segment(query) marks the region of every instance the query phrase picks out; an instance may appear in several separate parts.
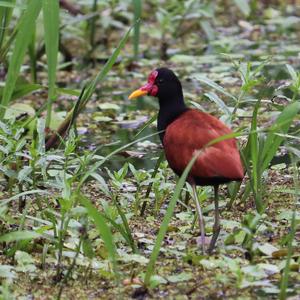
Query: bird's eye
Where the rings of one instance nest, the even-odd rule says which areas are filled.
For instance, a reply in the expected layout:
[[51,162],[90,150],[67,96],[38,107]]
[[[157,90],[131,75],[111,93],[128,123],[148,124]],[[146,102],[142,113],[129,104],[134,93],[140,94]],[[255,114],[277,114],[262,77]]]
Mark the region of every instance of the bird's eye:
[[161,84],[165,81],[161,78],[159,78],[158,81],[159,84]]

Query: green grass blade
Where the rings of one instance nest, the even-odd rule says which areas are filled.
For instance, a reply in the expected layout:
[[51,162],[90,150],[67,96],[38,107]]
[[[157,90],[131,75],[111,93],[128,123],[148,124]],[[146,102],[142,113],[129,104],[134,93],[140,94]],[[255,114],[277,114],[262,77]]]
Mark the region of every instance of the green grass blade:
[[[293,252],[293,241],[295,237],[297,227],[296,218],[297,202],[298,198],[297,194],[299,194],[299,175],[297,163],[296,161],[293,161],[293,176],[295,189],[294,199],[295,203],[294,205],[294,209],[291,221],[291,228],[289,233],[288,242],[287,240],[288,251],[286,260],[286,264],[282,274],[280,285],[280,290],[279,299],[281,300],[285,300],[287,297],[287,292],[288,284],[290,269],[290,265]],[[293,160],[293,156],[292,159]]]
[[15,27],[13,31],[9,36],[7,40],[4,45],[1,46],[0,51],[0,63],[4,63],[6,60],[6,56],[10,48],[10,47],[14,41],[17,35],[18,30],[21,20],[22,22],[22,17],[19,22],[15,25]]
[[140,21],[142,9],[142,0],[133,0],[134,16],[134,28],[133,41],[134,55],[134,59],[137,60],[138,58],[139,50],[140,32]]
[[[262,187],[261,164],[260,150],[263,146],[263,139],[258,139],[257,116],[261,101],[259,99],[255,106],[252,118],[251,127],[251,132],[249,137],[250,141],[250,156],[252,163],[252,173],[250,170],[250,165],[247,166],[247,172],[250,178],[251,182],[251,187],[254,195],[255,201],[255,206],[258,213],[262,214],[265,208],[265,206],[262,200],[262,192],[261,187]],[[244,162],[248,161],[248,158],[245,159]]]
[[111,260],[113,267],[114,272],[117,274],[117,255],[116,246],[114,242],[113,236],[110,229],[107,224],[104,217],[98,211],[87,198],[82,195],[78,194],[80,202],[84,205],[87,210],[88,214],[93,220],[98,231],[101,237],[108,252],[110,260]]
[[298,76],[295,70],[291,65],[287,64],[286,63],[286,67],[293,81],[293,83],[296,83],[298,80]]
[[287,297],[287,292],[288,282],[290,270],[290,263],[293,251],[292,244],[296,231],[296,211],[294,211],[292,216],[291,225],[291,230],[289,234],[288,243],[288,253],[286,261],[286,263],[282,276],[280,286],[280,292],[279,299],[281,300],[285,300]]
[[257,123],[257,117],[258,111],[260,104],[260,100],[258,100],[255,106],[253,113],[251,125],[251,131],[249,139],[250,139],[250,154],[252,162],[252,177],[254,193],[256,195],[258,191],[258,182],[259,178],[258,169],[258,153],[259,149],[258,144]]
[[0,208],[4,206],[10,202],[16,200],[17,200],[21,197],[29,195],[39,194],[43,195],[44,194],[48,195],[50,193],[45,190],[35,189],[37,190],[31,190],[19,193],[9,198],[5,199],[1,199],[0,206]]
[[59,0],[43,0],[43,18],[44,22],[45,42],[48,70],[48,83],[49,87],[48,96],[47,114],[46,123],[46,127],[50,127],[49,126],[51,119],[52,104],[54,100],[56,95],[55,88],[56,72],[57,64],[58,48],[59,40]]
[[[90,41],[91,51],[94,50],[95,44],[96,25],[97,16],[95,16],[89,20],[90,32]],[[97,12],[97,8],[98,0],[93,0],[92,13],[96,14]]]
[[[147,205],[147,200],[145,199],[148,199],[153,185],[153,181],[149,183],[144,199],[140,213],[140,216],[143,216]],[[154,179],[164,158],[165,158],[165,155],[163,151],[162,150],[157,160],[153,171],[151,175],[151,179]]]
[[219,96],[213,92],[207,92],[209,93],[205,93],[204,95],[214,102],[216,103],[216,104],[225,114],[230,116],[231,114],[230,110],[228,108],[221,98],[219,98]]
[[[4,40],[11,18],[13,11],[13,7],[7,7],[1,6],[1,2],[0,5],[0,49],[2,49],[3,44]],[[9,4],[15,5],[15,0],[11,0]]]
[[131,248],[132,248],[133,252],[135,252],[135,250],[132,246],[132,242],[129,237],[128,234],[121,224],[116,223],[116,222],[106,215],[102,214],[101,214],[103,217],[104,218],[111,223],[111,224],[116,230],[120,232],[120,233]]
[[135,135],[134,137],[136,138],[137,137],[146,129],[155,121],[156,121],[157,118],[157,114],[156,114],[150,118],[139,130]]
[[28,6],[21,19],[19,29],[17,33],[16,38],[14,49],[9,63],[8,73],[2,99],[0,104],[5,107],[0,107],[0,119],[4,117],[5,110],[10,100],[15,87],[16,82],[23,59],[29,43],[32,37],[35,27],[35,22],[38,16],[41,9],[41,4],[42,4],[40,0],[32,0],[28,2]]
[[200,75],[194,75],[195,79],[206,84],[216,90],[222,94],[227,96],[228,97],[232,99],[236,102],[237,102],[237,98],[233,95],[228,92],[222,87],[213,81],[207,78]]
[[72,116],[70,121],[69,128],[73,125],[74,125],[77,117],[80,111],[79,111],[81,104],[83,100],[82,99],[82,95],[83,97],[86,88],[86,84],[82,89],[81,93],[78,98],[73,108],[72,112]]
[[26,230],[22,231],[23,230],[19,231],[10,232],[1,236],[0,237],[0,242],[6,242],[6,243],[18,241],[23,240],[32,240],[32,239],[41,237],[41,235],[33,231],[28,231]]
[[131,232],[126,216],[121,207],[117,201],[114,202],[114,203],[122,220],[124,228],[127,236],[127,240],[133,251],[133,253],[138,253],[138,250],[134,241],[134,239],[131,233]]
[[121,40],[111,56],[102,69],[97,75],[95,79],[89,84],[83,96],[84,101],[83,103],[84,107],[88,101],[91,97],[95,90],[97,85],[98,84],[104,79],[114,64],[116,60],[119,55],[121,50],[125,45],[129,37],[132,28],[131,26],[123,38]]
[[[8,1],[0,1],[0,7],[11,8],[12,8],[16,7],[15,0],[11,1],[12,0]],[[24,5],[19,3],[17,4],[19,9],[26,9],[26,5]]]
[[36,83],[37,81],[37,63],[36,50],[35,45],[36,47],[36,30],[34,30],[31,41],[30,42],[28,48],[28,52],[30,60],[31,70],[31,75],[33,83]]
[[212,140],[204,146],[206,148],[219,142],[229,139],[238,137],[247,135],[247,133],[245,132],[231,132],[231,133],[220,136],[219,137]]
[[[26,83],[24,84],[19,84],[16,86],[14,91],[11,97],[11,101],[12,100],[18,99],[33,92],[44,88],[42,85],[38,84],[30,84]],[[0,88],[0,97],[2,97],[3,93],[3,88]]]

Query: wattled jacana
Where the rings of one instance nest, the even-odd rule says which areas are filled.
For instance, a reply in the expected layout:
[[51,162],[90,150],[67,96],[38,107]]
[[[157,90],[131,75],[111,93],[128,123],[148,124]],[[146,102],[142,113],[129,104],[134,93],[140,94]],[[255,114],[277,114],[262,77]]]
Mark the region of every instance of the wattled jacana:
[[145,95],[150,95],[158,98],[160,107],[158,117],[157,130],[161,131],[160,136],[168,163],[175,173],[180,176],[196,151],[202,149],[202,151],[196,160],[188,176],[187,181],[192,185],[195,203],[200,225],[202,250],[204,253],[205,245],[205,240],[204,221],[199,201],[197,197],[196,189],[196,185],[204,186],[209,185],[214,186],[215,220],[213,230],[213,235],[207,252],[211,253],[215,246],[220,230],[220,226],[218,200],[218,188],[220,184],[226,183],[232,181],[239,181],[243,179],[244,173],[235,139],[227,139],[214,144],[206,148],[202,148],[213,140],[221,136],[228,134],[232,132],[226,125],[216,118],[209,114],[194,109],[190,109],[185,105],[183,95],[181,83],[175,74],[170,70],[166,68],[160,68],[151,72],[148,78],[148,83],[132,93],[128,98],[131,99]]

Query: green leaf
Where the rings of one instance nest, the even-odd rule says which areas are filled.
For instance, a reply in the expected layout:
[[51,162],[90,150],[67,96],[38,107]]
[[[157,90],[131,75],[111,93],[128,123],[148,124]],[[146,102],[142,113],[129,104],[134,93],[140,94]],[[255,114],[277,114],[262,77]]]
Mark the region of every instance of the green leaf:
[[80,90],[69,89],[65,88],[58,88],[56,89],[57,93],[70,95],[73,96],[78,96],[76,97],[80,96],[81,93]]
[[31,105],[24,103],[16,103],[12,105],[6,110],[4,118],[5,119],[15,118],[25,113],[29,116],[33,116],[35,115],[35,111]]
[[157,275],[153,275],[152,277],[151,275],[150,282],[150,288],[154,288],[161,284],[166,284],[168,283],[166,279],[161,276]]
[[[280,220],[286,220],[291,221],[293,217],[294,213],[294,211],[292,210],[285,210],[283,211],[276,217]],[[300,212],[298,211],[296,212],[295,213],[295,218],[298,223],[300,220]]]
[[5,234],[1,236],[0,237],[0,242],[6,242],[6,243],[18,241],[23,240],[30,240],[41,237],[41,235],[33,231],[29,231],[25,230],[23,231],[16,231]]
[[17,250],[15,254],[15,260],[16,260],[18,265],[24,265],[33,264],[35,261],[33,257],[28,253],[23,251]]
[[28,178],[28,177],[32,172],[32,167],[28,166],[24,166],[19,172],[17,178],[19,182],[26,181],[24,180],[28,181],[32,179]]
[[33,92],[43,88],[43,86],[39,84],[24,84],[20,85],[17,85],[12,95],[11,100],[13,100],[21,98]]
[[216,34],[214,29],[210,20],[206,20],[203,18],[201,18],[200,24],[203,31],[205,32],[206,36],[209,41],[214,41],[216,38]]
[[97,106],[102,110],[120,110],[121,108],[120,106],[114,103],[104,102],[106,103],[102,103]]
[[122,261],[127,262],[136,262],[142,265],[146,265],[149,261],[149,259],[141,255],[137,254],[132,254],[122,253],[121,258]]
[[234,0],[235,3],[243,14],[246,16],[249,16],[251,12],[250,6],[249,5],[249,1],[247,0]]
[[0,278],[2,278],[11,279],[16,277],[16,275],[14,271],[16,269],[12,266],[10,265],[0,265]]
[[279,250],[279,249],[275,247],[272,244],[266,243],[262,245],[257,246],[259,247],[257,248],[264,254],[270,256],[272,256],[272,253]]
[[101,191],[105,193],[106,196],[109,196],[109,188],[106,183],[103,177],[99,174],[95,172],[93,172],[92,174],[91,172],[91,177],[92,177],[97,180],[100,186]]
[[93,247],[90,240],[88,239],[84,239],[82,243],[82,247],[84,255],[91,259],[95,256],[95,254],[93,248]]
[[[40,155],[44,155],[45,153],[45,122],[44,118],[40,118],[37,120],[37,124],[36,128],[38,136],[38,141],[37,148],[38,152]],[[43,171],[46,173],[46,170]]]
[[[61,111],[57,112],[58,111],[53,111],[51,114],[51,119],[49,125],[48,123],[48,128],[50,128],[52,130],[57,130],[62,122],[64,121],[66,117],[66,113],[65,111]],[[47,127],[47,124],[44,125]]]
[[[269,164],[276,153],[279,146],[284,140],[284,136],[282,135],[287,133],[293,120],[300,111],[300,102],[294,102],[285,107],[276,120],[267,136],[264,146],[262,150],[262,160],[261,171],[263,172],[269,165]],[[281,133],[281,135],[277,135],[276,132]]]
[[182,272],[182,273],[174,275],[169,276],[168,275],[167,280],[172,283],[176,283],[184,281],[187,281],[194,277],[193,276],[191,273]]
[[250,265],[242,267],[242,271],[243,273],[252,277],[256,279],[261,279],[267,277],[266,273],[256,264],[257,265]]
[[89,200],[89,199],[83,196],[78,194],[79,199],[82,204],[84,205],[87,210],[88,214],[90,217],[94,222],[97,229],[102,239],[107,250],[115,272],[117,275],[117,259],[116,261],[117,254],[116,247],[114,241],[113,236],[107,224],[105,219],[92,204]]
[[293,81],[293,83],[297,83],[298,81],[298,76],[294,68],[290,65],[286,64],[286,67]]

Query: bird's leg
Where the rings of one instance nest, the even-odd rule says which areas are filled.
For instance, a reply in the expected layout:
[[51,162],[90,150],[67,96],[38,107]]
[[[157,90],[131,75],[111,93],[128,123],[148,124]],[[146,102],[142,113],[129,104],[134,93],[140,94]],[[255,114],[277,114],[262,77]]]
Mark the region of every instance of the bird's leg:
[[202,252],[204,255],[205,251],[205,233],[204,220],[200,204],[197,193],[196,189],[196,185],[193,183],[192,185],[194,197],[193,196],[196,205],[196,209],[197,211],[199,224],[200,228],[201,238],[201,244]]
[[218,236],[220,232],[221,227],[220,226],[220,221],[218,197],[218,185],[215,185],[214,188],[214,198],[215,212],[214,210],[215,216],[215,220],[213,228],[213,234],[208,250],[208,252],[210,255],[215,247],[215,246]]

